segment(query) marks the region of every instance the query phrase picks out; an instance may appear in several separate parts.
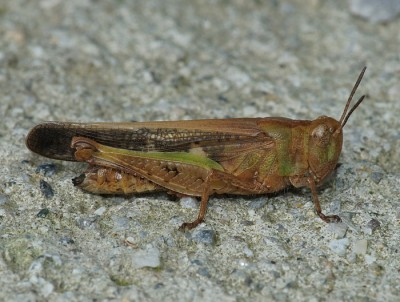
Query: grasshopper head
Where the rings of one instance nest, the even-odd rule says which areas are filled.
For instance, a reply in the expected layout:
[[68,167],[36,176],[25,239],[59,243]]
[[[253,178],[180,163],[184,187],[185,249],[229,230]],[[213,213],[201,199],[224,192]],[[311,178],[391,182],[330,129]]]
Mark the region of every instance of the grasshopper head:
[[309,153],[308,162],[310,171],[314,176],[316,184],[319,184],[335,169],[342,149],[343,135],[342,131],[347,121],[356,108],[360,105],[366,95],[364,95],[360,98],[348,112],[348,110],[354,94],[360,83],[366,69],[366,67],[364,67],[357,80],[351,92],[341,117],[339,121],[326,116],[322,116],[311,122],[309,134]]
[[343,139],[342,128],[341,124],[334,119],[326,116],[322,116],[311,122],[309,137],[309,156],[308,160],[310,169],[315,177],[316,183],[320,183],[333,171],[337,164],[341,152]]

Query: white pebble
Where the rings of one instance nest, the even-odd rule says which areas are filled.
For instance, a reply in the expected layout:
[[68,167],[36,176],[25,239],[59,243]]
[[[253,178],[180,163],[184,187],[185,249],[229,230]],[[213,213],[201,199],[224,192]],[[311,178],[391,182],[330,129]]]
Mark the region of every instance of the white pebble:
[[349,239],[348,238],[344,238],[342,239],[332,240],[328,245],[331,250],[335,253],[341,256],[344,256],[348,247],[350,243]]
[[369,255],[365,255],[364,257],[365,263],[369,265],[375,262],[376,261],[376,257]]
[[342,223],[331,223],[327,225],[327,229],[331,232],[335,234],[336,238],[339,239],[344,238],[345,235],[347,231],[348,227],[346,224]]
[[365,255],[367,251],[367,247],[368,243],[366,239],[362,239],[355,242],[353,248],[354,253],[358,255]]
[[143,250],[142,249],[138,250],[137,250],[133,253],[132,260],[133,265],[137,268],[150,267],[155,268],[160,266],[160,252],[158,248],[154,247],[148,247],[147,249]]
[[106,209],[105,207],[101,207],[97,209],[94,213],[95,215],[102,216],[106,210]]
[[185,208],[196,209],[198,208],[198,206],[196,198],[192,197],[183,197],[180,199],[180,203],[181,207]]

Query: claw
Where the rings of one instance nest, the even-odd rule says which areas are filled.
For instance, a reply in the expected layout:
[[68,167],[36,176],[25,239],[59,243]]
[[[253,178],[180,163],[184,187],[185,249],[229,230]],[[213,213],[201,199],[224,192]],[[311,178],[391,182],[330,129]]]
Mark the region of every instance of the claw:
[[204,219],[196,219],[195,221],[191,222],[186,222],[182,224],[179,228],[180,231],[184,231],[193,229],[199,225],[199,224],[203,222]]

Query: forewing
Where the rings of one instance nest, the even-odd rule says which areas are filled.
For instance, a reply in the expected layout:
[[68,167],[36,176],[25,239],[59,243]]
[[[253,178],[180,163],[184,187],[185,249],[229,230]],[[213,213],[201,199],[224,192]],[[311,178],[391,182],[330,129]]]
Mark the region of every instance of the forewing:
[[38,125],[31,130],[26,139],[26,144],[30,150],[44,156],[57,159],[75,161],[74,151],[70,146],[72,138],[77,136],[88,138],[105,145],[117,148],[144,152],[151,151],[167,152],[178,151],[190,152],[196,148],[200,148],[216,159],[221,157],[221,150],[225,149],[226,157],[234,156],[235,150],[246,148],[253,143],[272,139],[257,126],[258,118],[245,118],[241,119],[221,119],[165,122],[106,123],[77,123],[47,122]]

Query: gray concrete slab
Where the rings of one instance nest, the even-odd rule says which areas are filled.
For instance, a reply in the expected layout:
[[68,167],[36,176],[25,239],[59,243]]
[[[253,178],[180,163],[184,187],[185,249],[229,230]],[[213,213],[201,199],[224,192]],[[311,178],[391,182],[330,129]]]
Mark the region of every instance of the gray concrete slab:
[[[342,301],[395,301],[399,297],[400,147],[400,84],[400,18],[386,12],[385,22],[377,22],[368,8],[359,7],[346,1],[161,1],[62,1],[56,0],[28,1],[0,1],[0,224],[0,301],[82,301],[95,300],[118,301]],[[339,118],[348,95],[361,69],[367,64],[368,70],[356,96],[366,93],[368,98],[353,115],[344,131],[344,147],[337,174],[319,191],[324,212],[341,214],[343,224],[328,225],[315,216],[309,190],[290,191],[271,196],[211,198],[206,222],[193,231],[183,233],[177,230],[180,224],[195,217],[198,212],[192,201],[173,202],[167,194],[107,198],[83,192],[73,186],[70,179],[85,170],[84,164],[55,161],[32,154],[24,145],[24,138],[31,127],[42,121],[136,121],[235,117],[278,116],[300,119],[312,119],[323,114]],[[53,189],[53,196],[39,185],[46,181]],[[50,170],[36,170],[41,165],[50,163]]]

